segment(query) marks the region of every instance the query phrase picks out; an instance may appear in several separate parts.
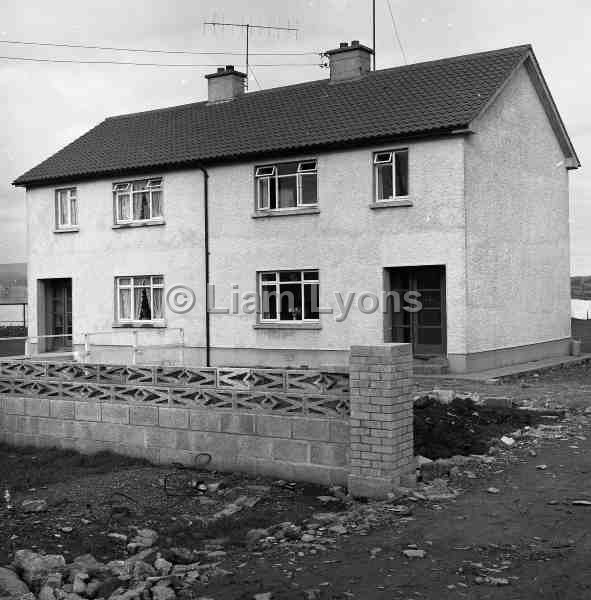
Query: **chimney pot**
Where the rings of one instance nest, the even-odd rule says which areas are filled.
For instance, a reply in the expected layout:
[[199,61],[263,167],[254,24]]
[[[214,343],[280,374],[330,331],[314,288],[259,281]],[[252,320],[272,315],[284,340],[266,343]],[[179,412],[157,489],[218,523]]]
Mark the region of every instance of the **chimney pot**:
[[226,71],[228,71],[229,72],[234,71],[234,65],[226,65]]
[[369,73],[371,69],[371,57],[373,53],[372,49],[363,45],[357,40],[353,40],[350,45],[345,42],[340,43],[339,48],[327,51],[326,54],[329,58],[330,72],[330,80],[334,82],[358,78]]

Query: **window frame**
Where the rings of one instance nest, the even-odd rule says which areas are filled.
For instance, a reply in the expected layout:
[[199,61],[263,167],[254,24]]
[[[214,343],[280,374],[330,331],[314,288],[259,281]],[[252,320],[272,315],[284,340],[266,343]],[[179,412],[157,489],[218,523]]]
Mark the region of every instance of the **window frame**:
[[[79,221],[78,198],[77,187],[69,187],[65,188],[59,188],[55,190],[55,204],[54,208],[55,212],[55,231],[67,231],[78,230],[79,226]],[[67,215],[68,223],[61,222],[61,214],[62,194],[67,194]],[[72,200],[74,200],[75,206],[75,224],[72,220]]]
[[[277,213],[317,208],[319,204],[318,195],[318,158],[307,158],[307,159],[283,161],[255,166],[255,212],[268,212]],[[271,208],[271,187],[274,186],[275,190],[275,201],[277,205],[279,197],[279,180],[284,179],[289,177],[296,178],[296,205],[291,207],[279,208],[281,207]],[[306,203],[302,201],[303,197],[302,182],[304,176],[316,175],[316,202],[312,203]],[[284,165],[296,162],[297,166],[294,173],[279,175],[279,165]],[[261,183],[263,181],[268,181],[265,203],[261,204]],[[302,166],[310,163],[314,163],[314,169],[303,169]],[[272,173],[266,174],[261,174],[264,169],[270,169]]]
[[[312,286],[316,284],[318,292],[318,304],[320,304],[320,271],[316,268],[306,268],[302,269],[291,269],[265,270],[257,272],[257,284],[258,322],[261,324],[281,324],[285,325],[290,324],[296,326],[300,324],[320,324],[320,312],[318,307],[318,318],[306,318],[304,313],[305,301],[305,286],[308,285]],[[281,307],[280,302],[276,303],[276,318],[263,318],[263,287],[274,285],[276,297],[280,300],[281,296],[281,285],[294,285],[300,283],[301,297],[301,308],[302,318],[298,319],[281,319]],[[281,274],[298,272],[300,277],[298,282],[286,281],[280,281]],[[263,281],[263,276],[268,276],[273,275],[274,281]],[[305,274],[316,274],[315,278],[306,279]]]
[[[410,152],[408,147],[403,147],[373,152],[372,161],[374,184],[374,195],[373,202],[376,204],[389,203],[408,200],[410,196]],[[407,187],[406,194],[397,195],[396,190],[396,154],[407,154],[407,170],[406,185]],[[379,177],[378,170],[381,166],[391,164],[393,194],[391,198],[379,198]],[[379,156],[389,155],[389,160],[379,160]]]
[[[114,277],[115,297],[115,323],[126,325],[160,325],[165,323],[165,288],[164,275],[119,275]],[[162,289],[162,317],[147,319],[138,319],[134,318],[135,302],[135,289],[148,287],[144,285],[136,285],[135,280],[145,279],[150,278],[149,289],[150,287],[150,305],[153,316],[154,306],[154,289]],[[131,318],[123,318],[121,310],[121,296],[120,291],[123,289],[130,289],[130,296]],[[121,284],[121,280],[130,279],[130,284]],[[161,283],[154,283],[155,278],[161,278]]]
[[[160,176],[114,182],[112,187],[113,199],[114,222],[115,226],[147,225],[156,223],[160,224],[164,222],[164,178]],[[149,212],[150,216],[146,219],[138,219],[134,218],[134,194],[141,194],[148,193],[149,197]],[[128,195],[128,212],[129,218],[120,219],[120,200],[123,195]],[[160,196],[160,214],[154,217],[154,193],[158,192]],[[144,188],[135,190],[133,186],[144,182]]]

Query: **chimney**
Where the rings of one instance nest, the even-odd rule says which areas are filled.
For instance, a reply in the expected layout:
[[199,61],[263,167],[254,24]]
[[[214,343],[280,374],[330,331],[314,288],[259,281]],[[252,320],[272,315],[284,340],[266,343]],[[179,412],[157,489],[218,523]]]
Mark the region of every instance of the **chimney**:
[[243,94],[245,90],[245,86],[246,74],[235,70],[233,65],[228,65],[224,68],[222,67],[218,68],[216,73],[206,75],[205,77],[208,81],[208,102],[212,103],[229,100],[237,97]]
[[348,80],[361,77],[370,72],[371,68],[371,57],[373,53],[372,49],[363,45],[357,40],[353,40],[350,45],[346,42],[340,43],[339,48],[327,51],[326,54],[329,58],[330,70],[330,80],[335,82],[338,81]]

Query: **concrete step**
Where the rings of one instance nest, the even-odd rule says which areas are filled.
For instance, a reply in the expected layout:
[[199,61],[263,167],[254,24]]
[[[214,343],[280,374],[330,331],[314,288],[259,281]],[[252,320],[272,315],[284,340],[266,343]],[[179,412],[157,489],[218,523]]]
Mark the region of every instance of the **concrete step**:
[[415,358],[413,361],[413,373],[416,375],[445,375],[448,371],[448,362],[446,358],[438,356],[426,359],[419,359]]

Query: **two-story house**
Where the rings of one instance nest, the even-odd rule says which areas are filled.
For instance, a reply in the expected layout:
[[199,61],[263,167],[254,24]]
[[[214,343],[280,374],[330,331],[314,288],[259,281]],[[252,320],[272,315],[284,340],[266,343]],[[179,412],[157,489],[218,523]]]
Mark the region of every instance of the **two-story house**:
[[[186,364],[292,366],[346,365],[350,345],[410,341],[417,357],[443,357],[455,373],[568,354],[570,342],[568,170],[581,166],[530,45],[374,71],[370,67],[371,50],[355,41],[328,52],[330,78],[245,94],[245,75],[229,66],[207,76],[209,93],[207,101],[110,118],[14,181],[27,190],[30,335],[72,335],[76,350],[92,339],[93,360],[126,360],[120,345],[125,336],[140,335],[154,347],[143,360],[175,360],[172,340],[182,329]],[[37,349],[53,349],[60,344],[41,339]]]

